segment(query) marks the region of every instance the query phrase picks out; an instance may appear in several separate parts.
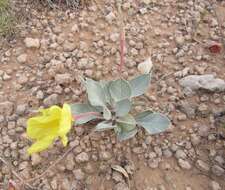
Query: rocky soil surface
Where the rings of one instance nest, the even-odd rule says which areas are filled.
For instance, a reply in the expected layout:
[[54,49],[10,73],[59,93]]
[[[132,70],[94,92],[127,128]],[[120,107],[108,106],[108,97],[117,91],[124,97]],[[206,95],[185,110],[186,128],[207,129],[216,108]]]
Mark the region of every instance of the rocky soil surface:
[[[126,67],[123,73],[123,78],[132,78],[137,72],[137,65],[151,56],[154,66],[154,73],[151,86],[147,94],[137,99],[134,108],[136,112],[149,108],[165,113],[169,116],[173,124],[166,133],[155,136],[150,136],[140,129],[136,137],[125,142],[117,142],[113,132],[90,133],[92,124],[74,128],[70,135],[69,147],[76,145],[75,149],[43,177],[29,182],[34,187],[41,190],[179,190],[225,190],[225,131],[222,127],[225,123],[224,113],[225,107],[225,56],[224,52],[225,26],[225,2],[221,0],[142,0],[138,1],[126,0],[122,5],[126,34]],[[55,143],[54,147],[40,154],[29,157],[26,151],[31,142],[26,138],[26,119],[34,113],[38,108],[66,102],[81,102],[85,100],[85,90],[80,84],[79,76],[83,75],[96,79],[110,79],[118,76],[117,67],[120,58],[119,49],[119,40],[118,11],[114,0],[98,0],[79,12],[72,10],[50,10],[41,6],[34,6],[30,3],[23,4],[22,10],[26,10],[26,18],[18,26],[18,32],[15,38],[8,42],[1,38],[0,59],[0,157],[4,158],[24,180],[32,178],[45,171],[47,167],[66,151],[59,141]],[[5,185],[11,180],[19,184],[19,180],[4,163],[0,161],[0,189],[6,189]],[[125,169],[129,176],[129,180],[119,172],[112,169],[111,165],[118,165]],[[218,52],[212,51],[211,47],[215,44],[220,47]]]

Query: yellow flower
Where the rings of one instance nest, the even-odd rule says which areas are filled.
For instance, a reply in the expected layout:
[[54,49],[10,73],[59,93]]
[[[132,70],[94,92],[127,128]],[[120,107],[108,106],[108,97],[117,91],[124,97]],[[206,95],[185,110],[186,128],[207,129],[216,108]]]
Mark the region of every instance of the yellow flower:
[[53,106],[47,109],[39,110],[42,114],[39,116],[33,117],[28,120],[27,125],[27,135],[36,142],[28,149],[28,153],[31,154],[42,151],[46,149],[53,143],[56,138],[60,137],[62,142],[64,146],[66,146],[68,142],[67,134],[70,130],[72,125],[72,115],[70,106],[68,104],[64,104],[62,109],[58,106]]

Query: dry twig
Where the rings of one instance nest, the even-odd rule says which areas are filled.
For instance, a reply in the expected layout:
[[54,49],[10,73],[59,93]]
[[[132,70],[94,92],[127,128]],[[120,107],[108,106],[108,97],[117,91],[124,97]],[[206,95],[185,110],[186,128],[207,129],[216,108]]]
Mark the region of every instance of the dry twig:
[[24,185],[30,188],[31,189],[36,189],[32,186],[27,182],[25,182],[27,181],[23,179],[13,168],[4,158],[0,156],[0,161],[3,163],[9,168],[13,175],[21,181],[22,185]]

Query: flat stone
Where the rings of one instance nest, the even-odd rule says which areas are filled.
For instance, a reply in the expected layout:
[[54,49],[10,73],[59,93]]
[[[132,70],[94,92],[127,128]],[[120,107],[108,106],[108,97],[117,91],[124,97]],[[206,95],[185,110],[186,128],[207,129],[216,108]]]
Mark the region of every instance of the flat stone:
[[209,185],[210,189],[211,190],[222,190],[221,186],[220,185],[220,184],[215,181],[211,181]]
[[212,168],[212,173],[216,175],[217,176],[222,176],[224,174],[225,170],[221,167],[217,165],[213,165]]
[[140,154],[144,152],[143,148],[141,147],[135,147],[132,149],[133,153],[138,154]]
[[0,114],[8,116],[12,114],[13,113],[14,105],[12,102],[6,101],[1,103],[0,104]]
[[215,76],[211,74],[206,74],[208,75],[190,75],[185,77],[180,80],[179,79],[179,84],[183,87],[188,89],[192,91],[200,90],[201,89],[213,92],[218,91],[225,91],[225,81],[221,79],[213,77]]
[[39,48],[40,46],[40,40],[36,38],[31,38],[27,37],[29,38],[25,38],[24,42],[27,48]]
[[179,149],[178,149],[175,154],[175,157],[178,159],[183,158],[181,159],[185,159],[187,157],[185,152],[183,150]]
[[159,164],[159,159],[155,159],[153,160],[149,160],[148,165],[150,168],[154,169],[158,168]]
[[202,137],[207,137],[210,131],[210,127],[206,125],[202,125],[200,126],[199,126],[198,130],[198,134]]
[[36,166],[42,162],[42,158],[37,154],[32,154],[31,159],[32,162],[31,162],[33,166]]
[[76,162],[79,163],[84,163],[89,161],[89,155],[85,152],[83,152],[79,154],[75,157]]
[[202,171],[207,172],[210,170],[210,166],[208,164],[201,160],[197,160],[196,165],[197,168]]
[[22,85],[26,84],[28,81],[29,80],[28,77],[24,76],[26,75],[21,75],[18,79],[18,83]]
[[66,169],[72,171],[74,168],[75,167],[74,156],[73,154],[69,154],[66,158],[66,164],[65,162]]
[[176,42],[178,46],[182,46],[185,42],[185,40],[183,36],[181,35],[176,35],[175,38],[175,42]]
[[116,184],[113,189],[114,190],[129,190],[129,188],[127,184],[122,182],[117,184]]
[[76,48],[76,44],[71,42],[65,41],[63,44],[63,48],[65,52],[71,52]]
[[103,160],[107,161],[107,160],[111,159],[112,155],[110,152],[106,151],[101,151],[99,154],[100,159]]
[[116,19],[116,17],[114,13],[112,12],[109,13],[109,14],[105,16],[106,21],[110,23],[115,19]]
[[21,104],[19,105],[18,105],[16,109],[16,113],[19,115],[22,115],[26,112],[27,108],[27,104]]
[[77,170],[73,170],[73,174],[74,174],[76,180],[80,180],[79,181],[84,179],[85,177],[85,176],[84,172],[80,169],[75,169]]
[[179,104],[179,109],[188,116],[188,118],[192,119],[195,118],[196,114],[196,107],[192,105],[188,102],[186,101],[182,101],[180,105]]
[[178,162],[179,166],[183,169],[190,170],[191,169],[191,165],[187,160],[179,159]]
[[72,80],[72,79],[71,75],[66,73],[67,74],[58,74],[55,76],[55,80],[57,84],[69,84]]
[[57,94],[53,94],[51,95],[50,95],[46,98],[45,98],[43,102],[45,106],[49,106],[54,105],[58,103],[58,95]]
[[20,63],[26,63],[27,59],[27,54],[23,53],[25,54],[22,54],[17,57],[17,61]]

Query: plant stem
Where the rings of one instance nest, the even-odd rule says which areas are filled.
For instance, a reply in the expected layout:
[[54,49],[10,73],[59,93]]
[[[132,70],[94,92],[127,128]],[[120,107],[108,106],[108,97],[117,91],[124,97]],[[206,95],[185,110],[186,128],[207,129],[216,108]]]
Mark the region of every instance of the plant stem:
[[122,77],[122,71],[125,64],[125,32],[123,18],[121,6],[122,6],[122,2],[121,0],[117,0],[117,5],[118,9],[119,19],[120,35],[120,63],[118,69],[120,76],[121,79]]
[[88,116],[92,116],[93,115],[94,116],[101,117],[101,114],[97,112],[85,112],[87,113],[83,113],[76,115],[73,116],[76,121],[77,118],[77,120]]
[[30,185],[29,182],[27,182],[18,174],[6,160],[0,156],[0,161],[6,165],[10,170],[15,177],[19,179],[22,183],[23,184],[30,188],[31,189],[36,189]]

